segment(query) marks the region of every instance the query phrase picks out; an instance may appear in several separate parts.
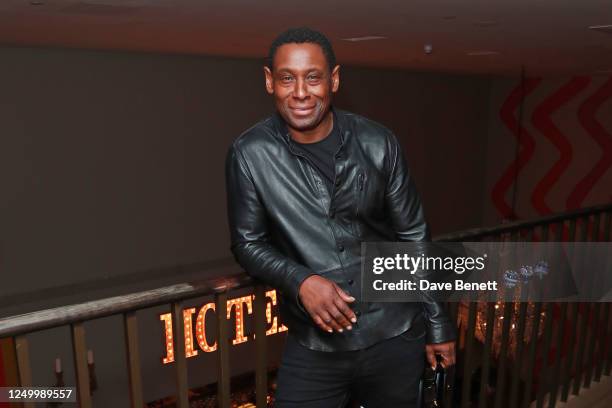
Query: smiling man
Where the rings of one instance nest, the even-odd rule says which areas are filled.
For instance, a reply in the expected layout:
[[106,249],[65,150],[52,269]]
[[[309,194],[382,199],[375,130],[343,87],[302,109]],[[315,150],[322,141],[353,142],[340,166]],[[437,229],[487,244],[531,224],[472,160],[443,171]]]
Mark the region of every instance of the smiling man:
[[231,248],[237,260],[249,274],[279,290],[281,294],[281,312],[289,333],[278,376],[276,407],[342,407],[350,397],[367,408],[415,406],[418,382],[423,369],[425,353],[430,364],[435,365],[436,354],[441,355],[444,366],[454,365],[455,328],[438,303],[370,303],[360,301],[360,243],[368,241],[426,241],[429,235],[420,200],[399,144],[393,133],[376,122],[332,107],[332,96],[340,87],[340,73],[331,44],[325,36],[308,28],[297,28],[282,33],[270,47],[268,63],[264,68],[266,90],[274,99],[277,113],[250,128],[234,141],[227,156],[226,171]]

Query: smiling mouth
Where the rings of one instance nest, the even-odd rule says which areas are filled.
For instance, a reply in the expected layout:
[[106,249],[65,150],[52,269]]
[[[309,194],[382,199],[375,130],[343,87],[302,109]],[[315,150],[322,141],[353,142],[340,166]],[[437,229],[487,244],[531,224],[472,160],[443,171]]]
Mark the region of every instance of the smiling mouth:
[[293,114],[300,115],[306,115],[314,111],[315,107],[313,106],[314,107],[296,108],[290,108],[291,111],[295,113]]

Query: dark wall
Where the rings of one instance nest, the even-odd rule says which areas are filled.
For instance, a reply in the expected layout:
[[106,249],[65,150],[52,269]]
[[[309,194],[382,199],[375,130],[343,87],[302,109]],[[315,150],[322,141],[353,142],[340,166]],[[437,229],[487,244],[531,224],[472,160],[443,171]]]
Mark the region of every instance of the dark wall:
[[[0,153],[2,195],[0,217],[1,270],[16,280],[2,287],[0,295],[118,275],[229,257],[225,209],[223,163],[227,146],[236,135],[271,112],[271,103],[264,90],[262,71],[257,61],[196,57],[38,49],[0,48],[0,122],[3,126]],[[423,199],[434,234],[480,225],[485,141],[488,80],[479,78],[344,67],[337,105],[376,119],[393,129],[401,140]]]
[[[254,60],[44,49],[0,48],[0,194],[0,271],[4,279],[0,289],[1,306],[22,313],[21,300],[51,302],[48,298],[70,295],[88,299],[91,290],[122,281],[116,277],[130,276],[133,287],[152,277],[172,276],[176,268],[215,271],[220,265],[231,266],[226,222],[223,164],[228,144],[242,131],[271,112],[271,103],[264,90],[261,66]],[[337,106],[371,117],[395,131],[403,145],[435,235],[481,224],[489,80],[484,78],[343,67]],[[88,344],[96,351],[99,381],[104,384],[94,398],[102,406],[124,406],[126,385],[120,317],[87,323]],[[163,338],[157,314],[169,309],[161,307],[140,312],[141,348],[147,400],[173,394],[172,367],[162,367]],[[70,368],[70,333],[64,328],[31,335],[34,381],[40,384],[51,383],[54,356],[61,356]],[[192,386],[211,381],[212,355],[189,359],[197,374],[191,376]],[[248,362],[249,345],[240,345],[236,355]],[[237,363],[236,373],[249,368]],[[271,359],[280,349],[274,346]],[[67,382],[72,378],[68,367]]]

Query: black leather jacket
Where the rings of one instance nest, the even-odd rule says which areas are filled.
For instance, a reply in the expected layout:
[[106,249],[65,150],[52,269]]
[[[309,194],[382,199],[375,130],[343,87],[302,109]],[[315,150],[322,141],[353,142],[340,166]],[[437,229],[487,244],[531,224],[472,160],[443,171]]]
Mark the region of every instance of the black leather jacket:
[[[250,274],[280,291],[280,306],[282,319],[300,343],[312,350],[337,351],[362,349],[382,340],[401,334],[412,328],[411,335],[427,332],[429,344],[455,340],[455,327],[439,304],[433,302],[415,303],[368,303],[360,301],[360,265],[361,243],[367,241],[422,241],[430,239],[420,200],[396,137],[389,130],[377,123],[358,115],[334,109],[335,118],[341,135],[341,145],[335,157],[335,181],[331,197],[320,174],[296,148],[281,117],[277,114],[253,126],[235,140],[229,150],[226,162],[226,176],[231,249],[237,261]],[[303,280],[313,274],[319,274],[334,281],[358,300],[350,305],[358,316],[352,331],[328,333],[317,327],[299,302],[298,291]]]

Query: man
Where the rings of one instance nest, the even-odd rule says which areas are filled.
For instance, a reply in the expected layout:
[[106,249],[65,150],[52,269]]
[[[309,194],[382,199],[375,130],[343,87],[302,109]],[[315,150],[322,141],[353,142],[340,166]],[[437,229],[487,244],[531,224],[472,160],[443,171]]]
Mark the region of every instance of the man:
[[332,108],[332,96],[339,88],[340,74],[331,45],[325,36],[306,27],[285,31],[271,45],[268,64],[264,67],[266,91],[275,98],[276,114],[252,127],[235,140],[229,151],[226,164],[228,211],[233,254],[248,273],[279,290],[281,294],[281,314],[290,331],[279,371],[276,407],[342,407],[350,395],[366,408],[385,407],[410,407],[415,405],[418,382],[423,370],[425,349],[430,365],[435,366],[436,354],[441,354],[443,366],[454,364],[455,327],[437,303],[368,303],[360,301],[360,247],[364,241],[422,241],[430,238],[418,195],[396,138],[388,129],[364,117]]

